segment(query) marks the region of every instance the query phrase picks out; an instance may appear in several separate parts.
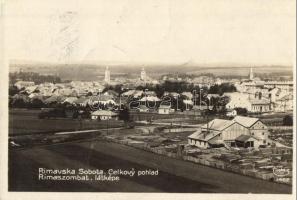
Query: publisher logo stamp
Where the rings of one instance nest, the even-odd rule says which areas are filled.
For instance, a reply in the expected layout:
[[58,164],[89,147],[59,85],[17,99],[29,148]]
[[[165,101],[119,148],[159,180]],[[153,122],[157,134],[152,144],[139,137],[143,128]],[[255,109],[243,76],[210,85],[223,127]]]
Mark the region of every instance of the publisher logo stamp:
[[273,169],[273,173],[275,176],[275,180],[279,182],[286,182],[286,183],[290,182],[291,179],[289,177],[290,173],[290,169],[282,167],[274,167]]

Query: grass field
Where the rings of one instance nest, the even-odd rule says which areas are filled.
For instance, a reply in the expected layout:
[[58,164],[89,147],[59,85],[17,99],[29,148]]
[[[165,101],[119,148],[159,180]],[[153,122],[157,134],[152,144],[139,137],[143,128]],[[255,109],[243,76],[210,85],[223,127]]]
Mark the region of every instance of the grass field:
[[[291,186],[269,182],[216,169],[155,154],[123,145],[96,140],[88,142],[77,142],[66,144],[61,144],[17,150],[9,150],[9,191],[52,191],[117,192],[188,192],[211,193],[284,193],[288,194],[292,192]],[[137,177],[121,176],[120,182],[108,182],[88,181],[84,182],[76,181],[44,181],[38,180],[38,167],[44,167],[50,169],[76,169],[80,168],[91,169],[127,169],[144,170],[146,169],[159,170],[159,176],[147,176]]]
[[[24,146],[24,148],[14,149],[9,149],[9,191],[69,191],[100,192],[182,192],[219,193],[284,193],[288,194],[292,192],[291,186],[269,182],[216,169],[155,154],[123,145],[101,141],[96,132],[91,141],[75,141],[67,135],[58,136],[54,135],[55,139],[65,139],[65,143],[54,142],[39,146]],[[102,129],[122,126],[124,124],[119,121],[99,121],[85,120],[81,121],[70,119],[38,119],[39,110],[10,110],[9,131],[10,136],[17,135],[24,135],[19,137],[28,137],[31,141],[32,137],[28,134],[49,133],[61,131],[71,131],[83,129]],[[64,182],[38,181],[38,167],[43,167],[51,169],[81,168],[92,169],[129,169],[133,168],[142,170],[147,169],[159,169],[160,175],[156,177],[149,176],[145,177],[121,177],[121,181],[117,183],[107,182],[90,182],[68,181]],[[161,137],[174,138],[179,137],[182,141],[188,136],[188,132],[182,133],[160,133]],[[137,128],[133,129],[115,130],[116,133],[106,131],[105,134],[127,135],[137,133]],[[71,137],[76,136],[72,134]]]
[[30,110],[14,109],[9,111],[9,135],[20,135],[29,134],[46,133],[50,133],[62,131],[88,130],[89,129],[100,129],[120,127],[124,125],[122,121],[104,121],[82,120],[82,121],[71,119],[64,118],[58,119],[39,119],[38,114],[41,110]]
[[[83,120],[81,121],[68,118],[54,119],[39,119],[37,114],[41,111],[39,110],[13,109],[9,110],[9,135],[21,135],[26,134],[45,133],[49,133],[61,131],[73,131],[78,130],[97,129],[114,128],[123,126],[123,121],[103,121]],[[177,114],[173,115],[161,115],[154,113],[132,113],[132,118],[136,120],[154,120],[160,122],[172,122],[176,123],[180,122],[184,124],[186,123],[193,124],[205,123],[208,119],[204,118]],[[281,125],[284,114],[280,113],[280,114],[269,115],[265,116],[256,116],[261,118],[265,124],[270,125]],[[212,120],[211,116],[208,120]]]

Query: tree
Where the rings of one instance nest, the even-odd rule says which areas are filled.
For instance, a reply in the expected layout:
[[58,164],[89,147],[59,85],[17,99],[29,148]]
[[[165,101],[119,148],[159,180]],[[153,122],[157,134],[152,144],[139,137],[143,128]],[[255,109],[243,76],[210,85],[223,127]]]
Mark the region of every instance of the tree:
[[118,84],[113,86],[111,85],[109,85],[103,89],[102,93],[104,93],[108,91],[108,90],[112,90],[119,94],[119,95],[123,93],[123,85],[122,84]]
[[223,96],[219,97],[212,97],[210,101],[213,106],[213,108],[217,110],[218,111],[223,111],[226,105],[230,102],[230,98],[226,96]]
[[123,93],[123,85],[122,84],[118,84],[114,86],[114,91],[120,95]]
[[188,83],[183,81],[178,82],[176,81],[165,81],[161,87],[163,86],[164,90],[164,91],[173,92],[181,93],[185,91],[188,91]]
[[14,83],[19,79],[23,80],[24,81],[32,81],[36,84],[45,83],[43,82],[61,83],[61,78],[57,76],[51,75],[40,75],[39,73],[31,72],[14,72],[9,74],[9,78],[12,83]]
[[247,113],[247,109],[245,108],[238,107],[236,108],[235,109],[238,115],[246,115]]
[[225,107],[230,101],[230,97],[226,96],[221,96],[223,97],[219,97],[218,104],[218,106],[221,106]]
[[125,126],[126,128],[129,124],[131,122],[129,109],[125,106],[121,111],[120,109],[119,118],[119,119],[124,121]]
[[236,88],[233,84],[227,83],[223,83],[220,85],[216,84],[210,87],[208,92],[211,94],[217,94],[221,95],[226,92],[236,92]]
[[293,117],[289,115],[285,115],[287,116],[284,116],[283,121],[283,125],[286,126],[292,126],[293,124]]
[[89,92],[85,95],[88,97],[93,95],[93,93],[91,92]]
[[27,106],[27,105],[23,98],[19,98],[12,101],[12,107],[19,108],[26,108]]
[[36,98],[34,99],[33,99],[30,105],[30,108],[40,108],[44,107],[44,104],[42,100]]
[[19,91],[17,87],[15,86],[10,86],[9,89],[9,95],[12,96],[18,93]]
[[186,110],[186,106],[184,102],[182,102],[186,99],[185,98],[184,96],[180,96],[176,98],[172,97],[174,96],[169,95],[170,100],[171,104],[171,108],[176,109],[174,110],[178,110],[178,109],[182,111]]
[[158,84],[159,85],[156,85],[155,91],[158,98],[161,98],[164,94],[165,91],[163,86]]
[[220,88],[219,89],[219,85],[216,84],[210,87],[208,92],[211,94],[220,94],[222,92]]

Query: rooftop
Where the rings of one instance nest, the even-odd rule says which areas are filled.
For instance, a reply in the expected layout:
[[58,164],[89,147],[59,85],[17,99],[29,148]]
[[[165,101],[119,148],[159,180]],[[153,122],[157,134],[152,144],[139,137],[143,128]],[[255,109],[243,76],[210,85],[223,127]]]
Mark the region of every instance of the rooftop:
[[213,120],[209,122],[208,121],[208,128],[207,126],[207,124],[206,124],[201,127],[205,129],[207,128],[211,129],[214,130],[221,131],[228,127],[234,123],[234,121],[230,120],[219,119],[215,119]]
[[92,112],[91,115],[102,116],[114,116],[119,115],[117,113],[107,110],[99,110]]
[[248,117],[241,116],[237,116],[232,120],[246,127],[250,127],[254,124],[260,119],[256,118]]
[[189,136],[188,137],[188,138],[193,139],[195,139],[203,141],[208,141],[210,140],[219,134],[220,134],[219,132],[209,131],[208,133],[204,132],[201,132],[201,130],[198,130]]
[[244,142],[248,141],[251,137],[250,135],[242,135],[238,136],[235,140],[237,141]]

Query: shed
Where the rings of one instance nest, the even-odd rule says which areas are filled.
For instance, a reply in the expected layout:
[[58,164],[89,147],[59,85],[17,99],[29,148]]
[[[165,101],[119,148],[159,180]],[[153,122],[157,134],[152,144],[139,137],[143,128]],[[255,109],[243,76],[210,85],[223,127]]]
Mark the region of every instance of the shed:
[[257,139],[249,135],[242,135],[238,136],[235,140],[235,143],[237,147],[242,147],[246,148],[250,147],[254,147],[257,145],[254,143],[257,143]]

